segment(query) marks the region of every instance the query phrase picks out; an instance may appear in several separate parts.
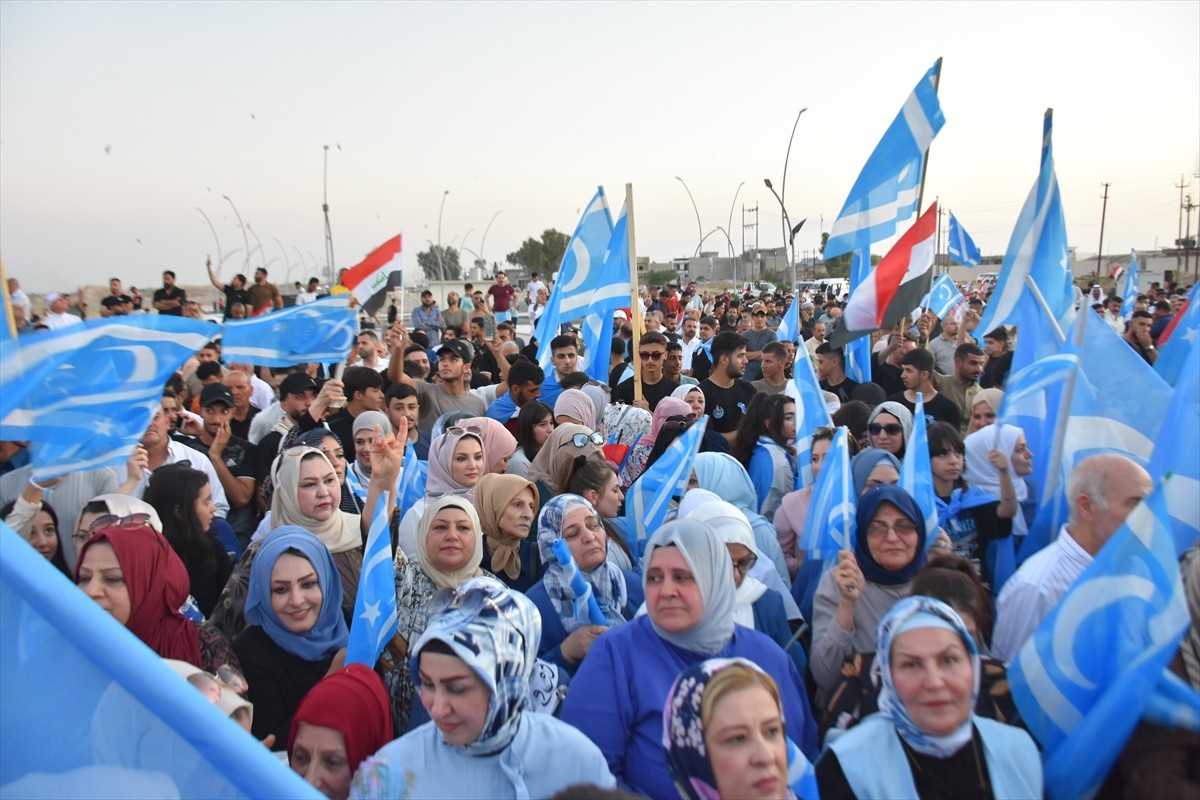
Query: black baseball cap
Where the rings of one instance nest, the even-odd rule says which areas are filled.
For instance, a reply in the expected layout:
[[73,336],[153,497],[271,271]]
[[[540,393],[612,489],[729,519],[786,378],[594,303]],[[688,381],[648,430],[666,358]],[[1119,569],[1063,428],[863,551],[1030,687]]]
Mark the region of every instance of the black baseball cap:
[[229,387],[221,383],[211,383],[204,386],[200,396],[200,403],[201,407],[207,407],[219,403],[223,403],[228,407],[232,408],[234,404],[233,396]]
[[470,362],[473,358],[473,352],[470,344],[465,341],[458,339],[453,339],[443,343],[436,349],[436,355],[440,357],[444,352],[449,351],[454,356],[466,362]]
[[317,383],[306,373],[291,373],[284,378],[280,385],[279,394],[281,399],[289,395],[299,395],[309,390],[317,391]]

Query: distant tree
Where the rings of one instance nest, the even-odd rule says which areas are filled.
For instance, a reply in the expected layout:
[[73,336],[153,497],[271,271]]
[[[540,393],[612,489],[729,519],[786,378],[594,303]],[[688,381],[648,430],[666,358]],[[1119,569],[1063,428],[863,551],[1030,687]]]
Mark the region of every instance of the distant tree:
[[649,287],[660,287],[665,286],[668,282],[678,279],[678,273],[673,269],[666,269],[662,270],[655,270],[643,272],[639,278],[639,282]]
[[540,239],[527,238],[517,250],[507,255],[506,260],[509,264],[520,266],[530,271],[537,271],[544,277],[548,277],[558,269],[570,240],[569,236],[555,229],[546,229],[542,234]]
[[[825,259],[825,266],[827,274],[831,277],[848,278],[850,274],[852,255],[850,252],[831,259]],[[829,238],[830,234],[826,232],[822,232],[820,250],[823,256],[826,243]]]
[[441,260],[441,272],[439,268],[439,261],[438,257],[439,249],[437,245],[431,245],[428,250],[417,253],[417,260],[428,281],[435,281],[444,279],[448,281],[454,281],[462,278],[463,272],[459,259],[459,251],[451,247],[444,247],[440,248]]

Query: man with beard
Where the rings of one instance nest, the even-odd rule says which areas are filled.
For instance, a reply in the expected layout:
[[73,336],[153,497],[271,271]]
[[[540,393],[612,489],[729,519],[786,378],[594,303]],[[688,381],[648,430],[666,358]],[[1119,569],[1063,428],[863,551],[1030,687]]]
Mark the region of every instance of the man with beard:
[[713,362],[711,375],[699,385],[705,397],[705,413],[710,416],[709,429],[722,434],[732,444],[747,406],[755,393],[754,387],[743,379],[747,362],[746,352],[747,344],[745,337],[733,332],[724,331],[713,337],[711,350]]

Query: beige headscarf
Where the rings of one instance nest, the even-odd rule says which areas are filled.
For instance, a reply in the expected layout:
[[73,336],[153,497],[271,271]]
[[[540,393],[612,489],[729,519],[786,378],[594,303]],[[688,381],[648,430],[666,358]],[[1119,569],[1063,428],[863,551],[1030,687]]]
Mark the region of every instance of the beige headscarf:
[[[427,502],[419,522],[416,542],[419,567],[438,588],[456,588],[468,579],[483,575],[481,568],[483,541],[479,518],[473,505],[463,496],[449,495]],[[427,548],[427,540],[430,528],[437,513],[448,507],[462,509],[473,523],[475,533],[473,553],[463,568],[453,573],[445,572],[433,566]]]
[[582,447],[576,447],[572,440],[575,434],[591,435],[593,431],[585,426],[571,423],[566,423],[555,428],[532,462],[527,476],[530,481],[543,483],[553,495],[565,491],[565,484],[570,472],[570,466],[577,456],[589,456],[593,453],[603,453],[600,447],[589,442]]
[[329,548],[331,553],[338,553],[362,547],[359,515],[349,514],[340,510],[337,506],[341,494],[334,496],[334,512],[325,522],[318,522],[304,515],[299,508],[298,497],[301,462],[310,457],[318,459],[332,472],[334,468],[325,455],[318,449],[306,447],[294,447],[283,452],[276,458],[273,470],[274,493],[272,498],[271,517],[272,529],[287,525],[298,525],[314,534]]
[[502,572],[515,581],[519,576],[521,568],[519,550],[521,544],[528,536],[528,528],[518,538],[505,535],[499,530],[499,521],[510,503],[523,491],[532,492],[534,520],[538,517],[539,496],[535,485],[527,479],[513,475],[486,474],[481,478],[476,488],[476,499],[481,529],[491,552],[491,572],[498,574]]
[[986,402],[994,412],[998,413],[1002,401],[1004,396],[1004,391],[997,388],[989,388],[980,390],[973,399],[972,408],[982,402]]

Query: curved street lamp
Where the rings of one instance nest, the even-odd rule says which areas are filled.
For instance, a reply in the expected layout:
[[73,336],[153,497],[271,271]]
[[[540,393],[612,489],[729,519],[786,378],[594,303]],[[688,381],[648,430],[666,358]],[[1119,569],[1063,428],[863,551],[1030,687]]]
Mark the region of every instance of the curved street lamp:
[[486,266],[485,260],[482,254],[485,252],[486,241],[487,235],[495,219],[502,213],[503,209],[495,211],[485,228],[482,238],[480,248],[481,255],[477,256],[478,260],[483,263],[481,264],[481,268]]
[[239,212],[236,206],[232,200],[227,194],[221,196],[229,203],[233,210],[238,221],[239,226],[242,230],[244,242],[244,251],[246,254],[243,267],[243,271],[247,271],[251,252],[248,242],[247,231]]
[[443,283],[445,279],[444,266],[442,261],[441,248],[441,235],[442,221],[445,202],[449,193],[448,189],[444,191],[439,209],[437,235],[437,258],[439,274],[439,281]]
[[679,181],[687,193],[692,204],[696,217],[697,224],[700,237],[700,241],[693,257],[698,257],[704,238],[705,238],[697,206],[690,190],[681,177],[675,175],[675,179]]

